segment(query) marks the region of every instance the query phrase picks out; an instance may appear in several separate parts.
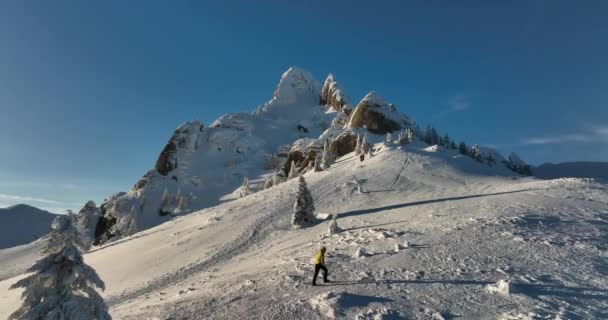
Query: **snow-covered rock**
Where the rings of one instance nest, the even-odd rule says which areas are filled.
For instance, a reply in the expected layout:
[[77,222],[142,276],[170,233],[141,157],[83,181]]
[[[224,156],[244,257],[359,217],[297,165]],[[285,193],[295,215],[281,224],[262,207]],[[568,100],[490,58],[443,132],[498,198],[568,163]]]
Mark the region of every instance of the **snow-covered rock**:
[[486,290],[491,293],[500,295],[504,296],[508,296],[510,293],[510,280],[506,280],[502,279],[504,280],[500,280],[494,284],[491,284],[486,286]]
[[370,92],[361,100],[353,112],[348,123],[348,128],[355,128],[366,127],[370,132],[383,135],[389,132],[398,131],[407,127],[413,125],[413,121],[408,117],[398,111],[394,105],[388,103],[380,96],[374,92]]
[[324,83],[321,94],[321,104],[329,106],[336,111],[342,111],[343,107],[349,103],[349,100],[342,89],[334,78],[333,74],[329,74]]

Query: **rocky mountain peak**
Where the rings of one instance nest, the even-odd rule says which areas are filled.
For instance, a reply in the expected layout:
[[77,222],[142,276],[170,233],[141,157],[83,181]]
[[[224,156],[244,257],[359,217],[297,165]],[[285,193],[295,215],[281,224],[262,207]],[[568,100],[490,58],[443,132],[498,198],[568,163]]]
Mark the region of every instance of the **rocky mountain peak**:
[[307,71],[297,67],[290,67],[282,76],[276,89],[273,96],[273,100],[281,104],[304,104],[317,105],[318,103],[321,91],[321,84]]

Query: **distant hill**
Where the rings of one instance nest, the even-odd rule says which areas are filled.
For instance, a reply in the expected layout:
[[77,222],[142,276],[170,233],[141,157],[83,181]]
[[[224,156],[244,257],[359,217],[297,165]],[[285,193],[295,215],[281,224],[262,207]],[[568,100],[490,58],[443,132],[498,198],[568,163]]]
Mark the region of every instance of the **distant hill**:
[[50,231],[50,224],[57,215],[28,205],[20,204],[6,208],[0,208],[0,249],[3,249],[29,243],[37,239],[46,234]]
[[545,163],[532,169],[534,176],[545,179],[551,179],[567,177],[589,178],[604,179],[608,179],[608,162],[566,162],[557,164],[549,163]]

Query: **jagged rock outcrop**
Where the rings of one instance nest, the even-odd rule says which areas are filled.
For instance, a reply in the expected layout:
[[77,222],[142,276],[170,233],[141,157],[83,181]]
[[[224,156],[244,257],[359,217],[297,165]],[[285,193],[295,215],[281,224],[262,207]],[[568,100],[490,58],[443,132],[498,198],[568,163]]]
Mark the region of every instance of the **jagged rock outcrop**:
[[77,226],[87,242],[92,243],[95,237],[95,232],[100,218],[102,214],[101,209],[96,206],[95,202],[91,200],[87,202],[79,212],[78,212],[76,220],[77,222]]
[[349,116],[345,113],[344,112],[340,112],[338,113],[337,113],[332,122],[331,126],[337,128],[343,128],[347,125],[349,120]]
[[356,146],[357,135],[353,131],[347,130],[339,135],[331,142],[329,146],[329,150],[338,157],[340,157],[344,155],[354,151]]
[[177,155],[178,149],[196,149],[198,142],[198,134],[203,131],[204,127],[198,120],[193,122],[188,122],[177,128],[167,144],[166,145],[161,152],[157,160],[155,167],[160,174],[165,176],[167,175],[178,166],[178,159]]
[[303,138],[305,139],[299,139],[295,141],[287,157],[283,170],[286,177],[289,173],[293,162],[296,166],[299,173],[309,167],[314,161],[318,153],[322,152],[323,147],[320,141],[317,139]]
[[325,81],[324,85],[321,92],[321,96],[320,103],[327,106],[331,107],[334,111],[342,111],[343,107],[349,103],[348,98],[337,82],[332,74],[329,74]]
[[386,103],[379,95],[374,92],[371,92],[364,97],[354,110],[351,116],[348,124],[348,128],[355,128],[366,127],[371,132],[377,134],[385,134],[388,132],[392,132],[401,130],[409,126],[413,125],[413,121],[398,111],[394,105]]

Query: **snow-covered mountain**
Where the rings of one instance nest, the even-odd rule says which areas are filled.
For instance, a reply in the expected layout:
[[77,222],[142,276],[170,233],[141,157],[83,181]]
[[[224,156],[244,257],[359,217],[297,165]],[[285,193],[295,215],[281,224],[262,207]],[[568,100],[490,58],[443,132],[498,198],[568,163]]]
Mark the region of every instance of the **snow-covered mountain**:
[[[407,145],[376,143],[372,155],[361,162],[353,152],[343,155],[325,171],[304,173],[319,217],[338,213],[337,224],[343,230],[333,235],[326,234],[329,222],[321,220],[309,227],[293,230],[290,225],[298,179],[291,179],[262,191],[257,189],[264,177],[251,178],[252,194],[192,213],[93,249],[84,257],[105,282],[107,289],[103,294],[115,319],[507,319],[603,319],[608,309],[607,247],[608,235],[608,186],[586,179],[539,180],[518,175],[503,166],[482,163],[451,149],[415,141]],[[311,259],[321,244],[328,248],[327,265],[332,283],[310,287],[312,272]],[[19,291],[6,289],[21,276],[0,281],[0,320],[15,309],[20,303]],[[0,253],[0,261],[11,264],[8,258]],[[29,253],[21,252],[21,261]]]
[[534,175],[534,176],[545,179],[553,179],[567,177],[589,178],[602,179],[608,180],[608,162],[565,162],[563,163],[545,163],[531,169]]
[[50,225],[56,215],[52,213],[24,204],[20,204],[5,208],[0,208],[0,249],[21,245],[34,241],[47,234],[50,230]]
[[[198,121],[187,122],[177,128],[160,154],[154,168],[149,171],[137,182],[132,190],[111,195],[98,208],[84,211],[95,212],[95,243],[101,244],[124,236],[127,216],[134,212],[138,217],[139,229],[143,230],[169,220],[173,217],[216,205],[235,198],[239,187],[245,179],[255,180],[274,171],[284,180],[294,163],[300,173],[305,172],[312,164],[326,141],[330,142],[329,148],[338,157],[355,150],[357,134],[366,135],[369,142],[382,141],[386,133],[412,129],[420,138],[422,134],[413,120],[373,91],[368,94],[355,106],[351,104],[350,100],[333,75],[327,77],[323,86],[307,71],[293,67],[283,74],[271,99],[252,113],[236,113],[224,115],[207,126]],[[500,166],[507,162],[503,157],[492,151]]]

